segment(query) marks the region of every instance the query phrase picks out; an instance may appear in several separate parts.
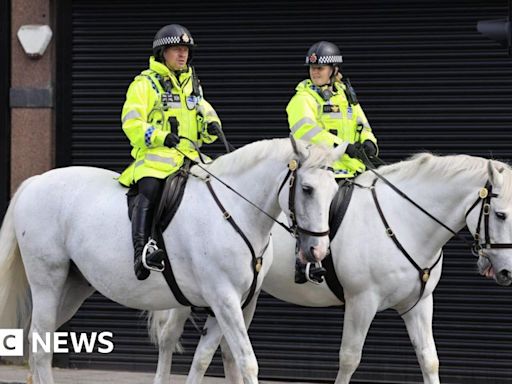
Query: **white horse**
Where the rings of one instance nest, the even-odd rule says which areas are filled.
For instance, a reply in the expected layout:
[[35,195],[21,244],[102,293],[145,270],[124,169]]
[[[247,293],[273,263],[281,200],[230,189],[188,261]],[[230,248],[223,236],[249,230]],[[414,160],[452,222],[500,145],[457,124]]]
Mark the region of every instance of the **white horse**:
[[[70,167],[50,171],[25,182],[16,193],[5,216],[0,235],[0,328],[14,328],[27,323],[30,298],[32,299],[32,314],[29,338],[36,332],[41,335],[54,331],[74,314],[83,301],[95,290],[124,306],[148,310],[161,310],[180,306],[160,273],[152,273],[147,281],[138,281],[134,276],[130,227],[126,205],[125,190],[115,180],[117,173],[96,168]],[[257,383],[258,366],[243,321],[241,304],[254,278],[251,254],[246,243],[226,220],[201,177],[207,175],[196,166],[192,170],[198,177],[191,177],[187,184],[182,203],[164,235],[177,282],[186,298],[195,305],[212,308],[235,357],[245,383]],[[288,213],[289,188],[278,189],[288,172],[286,165],[298,161],[299,167],[295,173],[295,205],[297,225],[310,231],[323,232],[328,228],[329,203],[337,188],[333,175],[326,166],[345,152],[343,147],[333,150],[301,144],[291,145],[287,138],[253,143],[222,157],[207,166],[209,170],[274,218],[278,217],[282,207]],[[221,202],[248,238],[258,256],[268,242],[273,221],[212,178],[212,186]],[[30,355],[30,367],[34,384],[54,384],[51,367],[52,354],[40,350]],[[328,249],[328,237],[305,234],[299,231],[300,256],[309,260],[322,260]],[[271,260],[264,260],[258,281],[257,290],[269,267]]]
[[[443,245],[452,237],[452,233],[422,212],[380,180],[376,184],[374,190],[390,229],[386,230],[377,210],[370,187],[377,176],[367,171],[355,181],[363,187],[355,191],[343,222],[330,245],[336,273],[344,288],[345,298],[344,326],[340,354],[340,369],[336,379],[337,384],[348,383],[360,362],[363,344],[376,312],[391,308],[401,313],[417,355],[425,383],[439,383],[439,364],[432,331],[433,299],[432,293],[441,276],[441,262],[433,268],[420,301],[421,285],[419,272],[397,247],[388,233],[393,235],[421,268],[433,267],[440,256]],[[509,166],[502,163],[464,155],[439,157],[428,154],[420,154],[407,161],[379,168],[379,172],[448,227],[458,233],[466,224],[473,235],[478,232],[480,240],[487,237],[488,245],[481,249],[478,263],[481,274],[492,277],[501,285],[511,285],[512,256],[512,173]],[[273,229],[274,261],[263,283],[262,289],[279,299],[302,306],[323,307],[341,305],[339,301],[326,285],[294,284],[293,265],[294,245],[276,225]],[[155,384],[168,383],[172,352],[183,330],[183,325],[189,314],[189,309],[183,308],[178,310],[155,312],[151,318],[151,334],[159,343],[159,360]],[[206,325],[209,333],[200,340],[189,375],[189,383],[199,383],[206,370],[222,336],[213,318],[208,318]],[[223,342],[222,346],[226,380],[234,384],[240,381],[233,355]],[[247,324],[252,319],[254,304],[245,310]],[[491,187],[483,188],[488,179]],[[486,194],[491,201],[483,201]]]

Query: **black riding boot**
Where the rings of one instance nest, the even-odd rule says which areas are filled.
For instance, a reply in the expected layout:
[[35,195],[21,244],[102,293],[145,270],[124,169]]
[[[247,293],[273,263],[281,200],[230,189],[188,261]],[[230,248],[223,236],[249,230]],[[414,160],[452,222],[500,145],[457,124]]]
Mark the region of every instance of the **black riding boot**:
[[305,271],[306,265],[302,263],[297,259],[296,258],[295,269],[295,276],[294,280],[296,284],[303,284],[307,282],[307,279],[305,275]]
[[[152,224],[153,210],[153,206],[154,204],[143,195],[139,194],[136,198],[132,215],[132,237],[134,248],[134,269],[137,279],[144,280],[149,276],[150,270],[143,265],[142,256],[144,248],[148,241],[150,234],[150,229]],[[164,251],[159,249],[155,251],[147,254],[146,257],[146,262],[149,267],[161,268],[164,256]]]
[[[294,280],[296,284],[305,284],[308,280],[306,276],[306,264],[301,263],[300,261],[296,259],[295,270],[295,278]],[[322,267],[315,264],[311,264],[309,271],[309,279],[315,282],[319,283],[323,282],[323,277],[327,271]]]

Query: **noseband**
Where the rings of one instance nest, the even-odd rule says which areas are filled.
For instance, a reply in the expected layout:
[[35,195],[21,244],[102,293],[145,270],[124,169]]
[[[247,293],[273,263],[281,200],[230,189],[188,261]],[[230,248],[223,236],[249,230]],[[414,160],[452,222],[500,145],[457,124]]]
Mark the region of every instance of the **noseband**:
[[[492,243],[490,237],[490,229],[489,222],[491,198],[499,196],[491,192],[493,187],[489,180],[487,181],[484,187],[480,189],[478,197],[466,213],[465,216],[466,218],[477,205],[481,202],[482,204],[480,210],[478,222],[474,236],[474,241],[471,248],[474,255],[477,256],[487,257],[483,249],[507,249],[512,248],[512,243]],[[483,222],[483,228],[485,233],[484,242],[480,243],[481,236],[480,231]]]
[[288,203],[289,213],[290,219],[292,224],[289,231],[294,237],[298,237],[299,232],[310,236],[319,237],[327,236],[330,231],[329,229],[325,231],[321,232],[316,232],[305,229],[299,226],[297,221],[295,207],[296,185],[296,176],[297,172],[300,167],[300,162],[294,159],[291,159],[288,165],[288,172],[280,186],[278,190],[278,195],[279,195],[287,180],[289,179],[289,196]]

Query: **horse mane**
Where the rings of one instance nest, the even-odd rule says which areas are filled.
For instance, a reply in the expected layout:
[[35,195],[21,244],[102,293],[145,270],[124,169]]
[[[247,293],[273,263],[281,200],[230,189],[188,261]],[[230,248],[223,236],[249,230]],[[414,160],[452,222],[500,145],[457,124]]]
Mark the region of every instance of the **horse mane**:
[[[449,179],[464,171],[475,172],[479,174],[483,178],[487,178],[487,164],[489,160],[485,158],[461,154],[457,155],[438,156],[431,153],[426,152],[413,155],[407,159],[393,164],[379,167],[378,170],[382,175],[395,175],[400,180],[412,178],[420,174],[431,175],[440,178],[445,178]],[[512,170],[511,166],[503,162],[496,160],[492,160],[497,169],[503,169],[504,182],[501,193],[506,199],[512,200]],[[366,180],[367,175],[373,176],[372,172],[367,172],[361,176]]]
[[[221,156],[215,160],[208,166],[208,170],[218,176],[229,174],[236,174],[245,171],[256,163],[265,159],[272,159],[286,164],[290,160],[297,157],[293,151],[290,139],[274,139],[257,141],[246,145],[233,152]],[[316,145],[307,146],[309,153],[307,159],[300,165],[305,168],[316,167],[327,165],[331,162],[330,157],[330,150],[324,146]]]

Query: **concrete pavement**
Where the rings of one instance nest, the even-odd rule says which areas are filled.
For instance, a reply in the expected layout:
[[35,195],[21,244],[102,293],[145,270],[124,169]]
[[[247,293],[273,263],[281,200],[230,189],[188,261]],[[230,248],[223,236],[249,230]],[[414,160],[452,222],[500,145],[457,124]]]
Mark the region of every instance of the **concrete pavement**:
[[[80,369],[69,369],[53,368],[55,382],[58,384],[151,384],[154,377],[154,373],[131,372],[121,371],[98,370]],[[28,370],[28,366],[6,365],[0,365],[0,384],[23,384],[27,382]],[[171,375],[171,384],[184,384],[187,376],[179,375]],[[205,377],[204,384],[219,384],[224,383],[224,378]],[[260,384],[277,384],[277,382],[265,381],[260,381]]]

